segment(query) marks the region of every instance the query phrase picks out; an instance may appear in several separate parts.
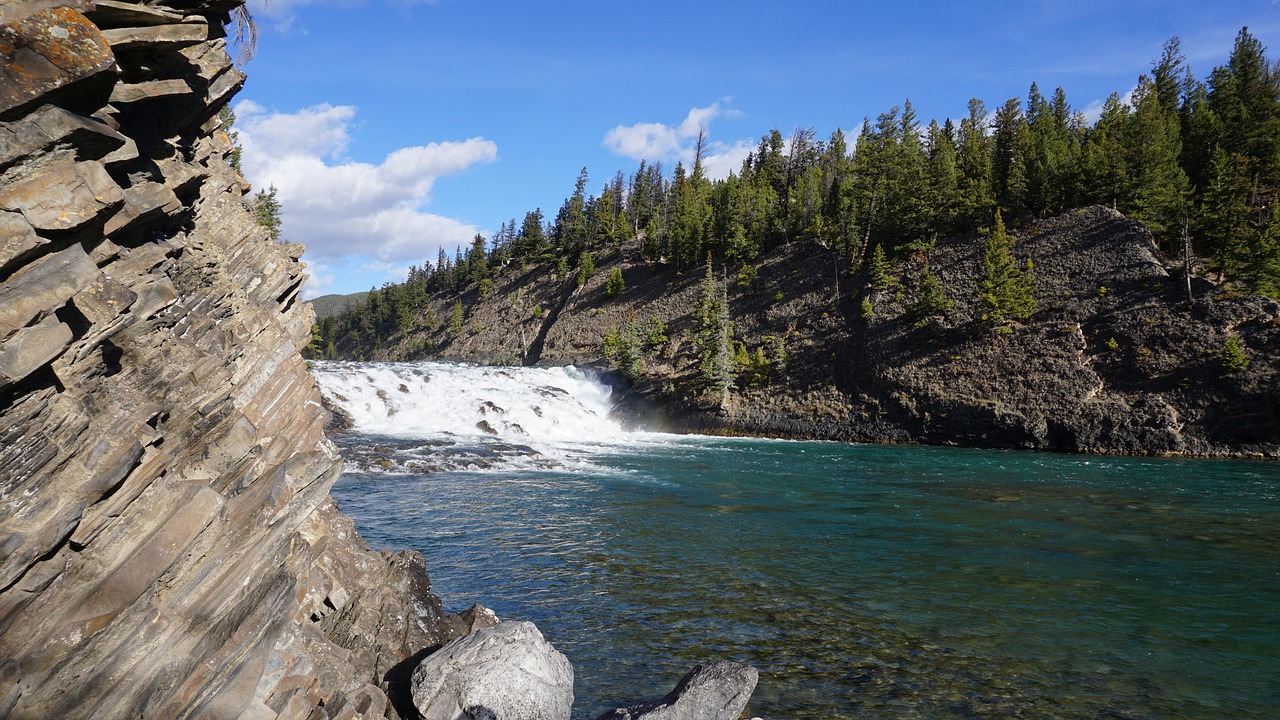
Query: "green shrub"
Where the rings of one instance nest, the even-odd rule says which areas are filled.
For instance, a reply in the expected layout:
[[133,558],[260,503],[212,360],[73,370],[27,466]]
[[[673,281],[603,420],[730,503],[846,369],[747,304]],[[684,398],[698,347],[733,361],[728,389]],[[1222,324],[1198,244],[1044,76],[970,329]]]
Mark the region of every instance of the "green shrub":
[[579,266],[577,278],[578,287],[584,286],[595,271],[595,265],[593,256],[589,253],[583,253],[579,260]]
[[452,335],[457,336],[462,332],[464,325],[464,312],[460,301],[456,301],[451,312],[450,323],[449,328]]
[[667,334],[668,328],[667,324],[659,318],[655,318],[650,319],[646,326],[644,340],[644,345],[647,350],[652,351],[657,351],[666,345],[669,339]]
[[605,294],[609,297],[615,297],[623,292],[625,288],[625,281],[621,269],[615,266],[611,271],[607,279],[605,286]]
[[1232,333],[1220,351],[1221,362],[1223,369],[1229,373],[1241,371],[1247,368],[1250,363],[1244,344],[1239,335]]

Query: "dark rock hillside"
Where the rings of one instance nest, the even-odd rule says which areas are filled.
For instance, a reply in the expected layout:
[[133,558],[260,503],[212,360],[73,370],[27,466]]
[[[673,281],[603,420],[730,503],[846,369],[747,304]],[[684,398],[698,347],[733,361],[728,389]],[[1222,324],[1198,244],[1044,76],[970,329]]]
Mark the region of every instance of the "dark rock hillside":
[[[726,403],[715,402],[697,383],[694,309],[705,269],[676,273],[662,265],[642,263],[629,245],[597,254],[597,270],[585,286],[555,274],[550,265],[503,269],[483,298],[474,287],[460,298],[466,317],[460,333],[447,326],[453,295],[433,298],[434,327],[385,339],[371,359],[443,358],[481,362],[608,365],[602,353],[605,334],[631,323],[642,331],[654,317],[666,323],[668,342],[645,355],[642,374],[626,384],[622,411],[669,428],[705,432],[884,442],[909,442],[1105,453],[1275,456],[1280,454],[1280,305],[1196,277],[1190,304],[1179,268],[1172,272],[1144,227],[1107,208],[1090,207],[1042,221],[1015,234],[1014,254],[1031,265],[1039,309],[1027,322],[992,331],[979,325],[975,289],[980,277],[983,237],[971,235],[940,241],[930,252],[909,257],[896,271],[903,290],[873,291],[866,273],[850,274],[837,253],[813,242],[787,245],[761,258],[753,267],[716,266],[728,299],[735,336],[751,354],[762,348],[770,362],[767,385],[736,388]],[[921,320],[911,312],[926,262],[954,305],[945,316]],[[1248,366],[1234,371],[1224,367],[1222,351],[1234,334],[1242,342]],[[608,297],[603,286],[612,267],[621,267],[627,286],[617,297]],[[875,315],[864,318],[862,298],[869,298]]]

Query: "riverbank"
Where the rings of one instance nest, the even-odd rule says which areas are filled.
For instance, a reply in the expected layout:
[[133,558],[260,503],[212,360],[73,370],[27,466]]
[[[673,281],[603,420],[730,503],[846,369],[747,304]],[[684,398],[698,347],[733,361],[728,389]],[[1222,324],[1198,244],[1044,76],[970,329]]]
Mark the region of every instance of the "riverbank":
[[[568,400],[545,377],[563,370],[421,365],[317,364],[321,387],[344,394],[358,427],[337,438],[350,467],[333,492],[370,540],[383,547],[422,549],[438,589],[457,604],[482,601],[503,616],[532,620],[574,666],[578,718],[593,718],[614,701],[657,694],[691,665],[721,658],[749,663],[762,673],[748,710],[762,717],[1057,717],[1266,718],[1277,656],[1257,631],[1277,609],[1276,578],[1256,570],[1274,564],[1274,497],[1280,471],[1274,462],[1073,456],[1047,453],[619,433],[598,419],[599,403]],[[417,419],[446,400],[469,420],[444,432]],[[556,440],[556,427],[586,424],[594,431]],[[534,406],[543,409],[542,426],[525,421]],[[589,424],[560,415],[576,407]],[[359,428],[370,420],[383,423],[367,435]],[[487,419],[497,435],[474,426]]]

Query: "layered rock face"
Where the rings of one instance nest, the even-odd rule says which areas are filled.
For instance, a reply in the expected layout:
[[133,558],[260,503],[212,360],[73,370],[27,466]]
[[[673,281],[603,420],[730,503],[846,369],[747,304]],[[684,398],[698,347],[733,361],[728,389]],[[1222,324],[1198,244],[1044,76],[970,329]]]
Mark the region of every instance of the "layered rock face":
[[275,243],[250,215],[243,182],[224,160],[231,144],[216,115],[245,78],[227,58],[224,29],[237,0],[174,0],[167,5],[91,0],[0,2],[0,584],[0,718],[340,718],[395,716],[405,707],[414,654],[466,632],[479,618],[445,617],[428,586],[420,555],[372,553],[327,496],[341,463],[322,432],[323,410],[299,350],[307,341],[313,314],[297,297],[304,278],[300,246]]

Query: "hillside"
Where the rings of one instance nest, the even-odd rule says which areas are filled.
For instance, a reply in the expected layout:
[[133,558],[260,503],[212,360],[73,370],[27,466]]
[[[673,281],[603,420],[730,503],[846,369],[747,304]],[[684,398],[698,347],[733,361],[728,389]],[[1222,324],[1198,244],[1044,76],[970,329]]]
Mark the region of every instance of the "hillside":
[[[892,271],[903,290],[874,289],[869,272],[850,273],[840,253],[812,241],[786,244],[765,254],[754,264],[716,263],[717,289],[726,296],[735,344],[767,364],[753,375],[739,363],[734,387],[723,401],[699,379],[696,307],[703,292],[704,268],[678,272],[665,264],[642,262],[638,245],[619,245],[599,254],[585,286],[550,263],[501,267],[484,296],[474,284],[462,294],[436,293],[417,313],[410,329],[379,337],[361,349],[352,335],[340,336],[338,356],[389,359],[441,358],[499,364],[585,364],[609,368],[605,337],[631,325],[641,338],[660,320],[668,340],[644,352],[626,387],[623,412],[672,429],[859,441],[931,443],[1105,453],[1280,456],[1280,305],[1197,277],[1193,282],[1194,304],[1186,304],[1186,281],[1175,277],[1144,226],[1107,208],[1090,207],[1033,224],[1016,234],[1013,250],[1020,262],[1031,261],[1038,310],[1025,322],[991,329],[979,321],[975,288],[981,272],[982,235],[970,233],[938,242],[931,251],[911,254]],[[912,312],[926,261],[954,306],[942,316],[922,319]],[[1223,353],[1233,335],[1243,343],[1247,368],[1224,368]],[[611,298],[604,288],[614,267],[624,276],[625,290]],[[869,299],[874,315],[865,317],[863,298]]]
[[330,294],[319,296],[308,301],[311,305],[317,320],[321,320],[338,315],[352,307],[368,295],[367,291],[346,294]]

